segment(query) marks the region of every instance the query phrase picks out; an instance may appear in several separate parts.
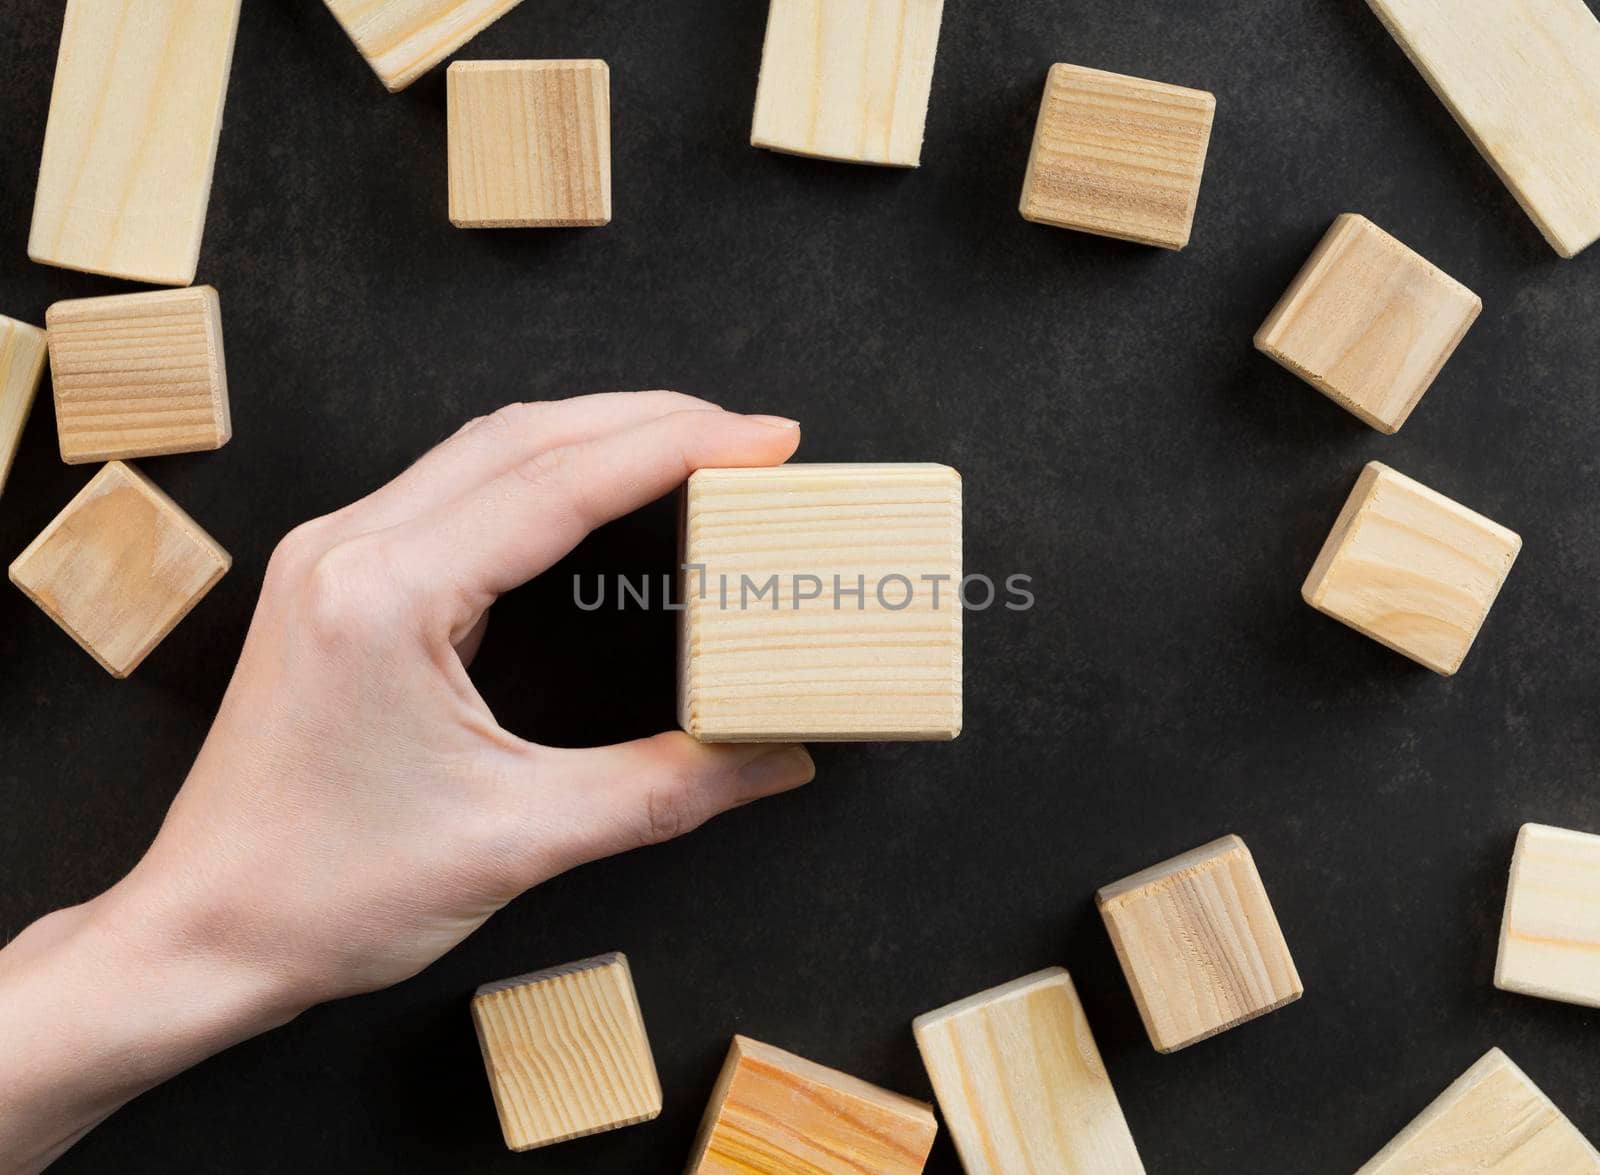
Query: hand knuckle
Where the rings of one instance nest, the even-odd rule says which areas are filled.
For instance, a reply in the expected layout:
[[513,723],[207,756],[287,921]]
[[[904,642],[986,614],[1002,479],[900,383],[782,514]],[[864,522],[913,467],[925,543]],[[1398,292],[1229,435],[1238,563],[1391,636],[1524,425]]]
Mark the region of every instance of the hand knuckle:
[[391,629],[398,619],[399,592],[391,561],[382,544],[367,537],[335,545],[321,553],[309,567],[303,591],[304,616],[314,636],[325,643],[365,642]]
[[695,828],[700,822],[692,799],[693,793],[691,781],[679,778],[668,784],[651,788],[647,795],[641,832],[645,844],[657,844],[674,839]]

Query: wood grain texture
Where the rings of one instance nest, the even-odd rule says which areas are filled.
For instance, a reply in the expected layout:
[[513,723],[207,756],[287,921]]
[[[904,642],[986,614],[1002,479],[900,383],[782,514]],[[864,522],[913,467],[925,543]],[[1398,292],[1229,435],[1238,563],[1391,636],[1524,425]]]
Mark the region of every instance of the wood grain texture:
[[962,707],[961,482],[955,470],[939,465],[801,465],[771,469],[701,470],[690,478],[685,497],[684,564],[701,569],[686,572],[680,621],[680,722],[691,735],[706,741],[952,739],[960,732]]
[[1050,968],[922,1015],[912,1023],[916,1041],[967,1175],[1143,1175],[1144,1169],[1070,976],[1062,968]]
[[450,222],[460,228],[601,226],[610,222],[612,211],[609,68],[600,60],[455,62],[447,71]]
[[1558,253],[1570,258],[1600,238],[1600,23],[1583,0],[1508,0],[1464,4],[1457,0],[1368,0],[1371,7]]
[[328,8],[390,93],[402,90],[518,4],[521,0],[325,0]]
[[1025,176],[1020,208],[1023,217],[1031,221],[1177,250],[1189,243],[1216,107],[1211,93],[1060,63],[1049,70]]
[[1512,860],[1494,983],[1501,989],[1600,1009],[1600,836],[1537,824],[1522,827]]
[[627,960],[615,953],[479,987],[472,1003],[472,1014],[506,1145],[516,1152],[654,1119],[662,1109],[661,1090]]
[[228,554],[160,489],[131,467],[116,461],[105,466],[10,566],[10,579],[116,678],[126,678],[224,575],[232,563]]
[[215,450],[232,437],[218,294],[212,287],[68,300],[51,305],[46,316],[59,445],[62,458],[68,464]]
[[1154,1047],[1171,1053],[1300,999],[1304,989],[1251,854],[1240,837],[1230,835],[1161,863],[1100,890],[1096,901]]
[[749,1038],[736,1036],[712,1095],[687,1168],[688,1175],[916,1175],[923,1170],[938,1127],[930,1106]]
[[1255,346],[1369,425],[1391,435],[1405,422],[1482,309],[1481,298],[1362,216],[1347,214],[1339,216],[1254,338]]
[[776,151],[856,163],[908,167],[919,166],[942,17],[943,0],[771,0],[751,134],[751,145]]
[[188,285],[195,276],[208,203],[241,0],[68,0],[48,117],[28,251],[35,262],[164,285]]
[[0,315],[0,493],[2,493],[14,461],[18,445],[32,406],[47,356],[46,332],[32,326]]
[[1521,538],[1515,533],[1376,461],[1364,469],[1301,589],[1304,600],[1313,607],[1443,675],[1455,674],[1469,651],[1520,550]]

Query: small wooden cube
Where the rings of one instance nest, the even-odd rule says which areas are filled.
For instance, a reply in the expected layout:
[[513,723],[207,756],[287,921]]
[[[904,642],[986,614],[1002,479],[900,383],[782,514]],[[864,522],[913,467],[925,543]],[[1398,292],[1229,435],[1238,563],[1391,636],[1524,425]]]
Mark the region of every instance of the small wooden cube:
[[915,1038],[967,1175],[1007,1175],[1011,1172],[1080,1172],[1086,1175],[1144,1175],[1144,1169],[1069,974],[1056,966],[919,1016],[912,1024]]
[[1020,210],[1026,220],[1177,250],[1184,248],[1190,239],[1215,111],[1213,94],[1067,64],[1055,64],[1049,72],[1024,181]]
[[328,8],[389,92],[401,91],[517,5],[521,0],[324,0]]
[[456,61],[447,70],[449,198],[450,223],[461,228],[551,227],[601,226],[609,223],[612,213],[609,66],[601,60]]
[[161,490],[131,467],[116,461],[105,466],[10,566],[10,579],[116,678],[126,678],[226,573],[231,557]]
[[1494,985],[1502,990],[1600,1008],[1600,836],[1531,823],[1522,827],[1513,857],[1499,945]]
[[1304,989],[1249,850],[1239,837],[1230,835],[1151,867],[1098,891],[1097,903],[1154,1048],[1163,1053],[1173,1052],[1299,1000]]
[[1493,1048],[1450,1086],[1356,1174],[1361,1175],[1600,1175],[1600,1154],[1550,1100],[1499,1048]]
[[3,490],[13,464],[19,442],[33,403],[47,355],[46,332],[32,326],[0,315],[0,492]]
[[506,1145],[513,1151],[523,1151],[654,1119],[662,1109],[662,1093],[627,960],[623,954],[614,953],[479,987],[470,1007]]
[[764,469],[704,469],[690,477],[685,497],[683,609],[680,614],[680,721],[686,732],[703,741],[728,742],[952,739],[960,732],[962,708],[961,481],[954,469],[940,465],[798,465]]
[[220,449],[232,436],[218,294],[211,286],[71,300],[51,305],[46,318],[60,451],[63,461],[72,464]]
[[1444,676],[1458,671],[1500,590],[1522,545],[1519,535],[1376,461],[1366,465],[1301,589],[1304,599],[1313,607]]
[[771,0],[751,133],[751,145],[781,152],[854,163],[907,167],[919,166],[944,0]]
[[938,1127],[930,1106],[749,1038],[735,1036],[697,1137],[686,1175],[858,1175],[916,1175],[923,1170]]

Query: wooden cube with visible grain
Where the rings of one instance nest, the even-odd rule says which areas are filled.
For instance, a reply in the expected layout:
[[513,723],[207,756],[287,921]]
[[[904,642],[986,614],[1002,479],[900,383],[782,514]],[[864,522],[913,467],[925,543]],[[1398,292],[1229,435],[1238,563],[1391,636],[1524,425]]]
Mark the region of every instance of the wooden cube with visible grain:
[[1376,461],[1364,468],[1302,588],[1303,598],[1313,607],[1444,676],[1456,673],[1469,651],[1521,548],[1521,538],[1515,533]]
[[1026,220],[1176,250],[1184,248],[1190,239],[1214,117],[1215,99],[1211,93],[1067,64],[1055,64],[1049,71],[1024,181],[1020,210]]
[[609,74],[607,63],[597,60],[457,61],[447,70],[449,198],[450,223],[461,228],[560,227],[602,226],[610,222],[612,210]]
[[1149,868],[1100,890],[1096,900],[1153,1046],[1163,1053],[1179,1050],[1300,999],[1304,989],[1252,856],[1241,838],[1230,835]]
[[389,92],[402,90],[518,4],[521,0],[324,0],[331,12]]
[[1503,990],[1600,1009],[1600,835],[1529,823],[1521,828],[1511,866],[1494,983]]
[[967,1175],[1008,1175],[1013,1172],[1062,1172],[1080,1175],[1142,1175],[1145,1171],[1071,979],[1065,970],[1056,966],[919,1016],[913,1023],[914,1036]]
[[930,1106],[744,1036],[736,1036],[712,1094],[685,1175],[917,1175],[922,1172],[938,1128]]
[[0,315],[0,492],[2,492],[14,461],[18,445],[32,406],[47,356],[46,332],[32,326]]
[[705,469],[690,477],[685,495],[683,609],[680,614],[680,723],[691,736],[710,742],[830,741],[952,739],[960,732],[962,711],[961,482],[956,470],[935,464],[798,464],[765,469]]
[[479,987],[471,1004],[472,1015],[506,1145],[513,1151],[522,1151],[654,1119],[662,1109],[662,1094],[626,956],[614,953]]
[[10,579],[116,678],[126,678],[215,585],[231,566],[230,556],[160,489],[131,467],[116,461],[105,466],[10,566]]

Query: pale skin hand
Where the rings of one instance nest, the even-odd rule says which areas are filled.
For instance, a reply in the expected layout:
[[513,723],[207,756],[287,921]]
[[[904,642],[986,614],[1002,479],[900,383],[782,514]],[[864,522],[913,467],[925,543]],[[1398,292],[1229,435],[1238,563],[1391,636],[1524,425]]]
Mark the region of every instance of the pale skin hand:
[[723,810],[809,782],[814,769],[803,747],[706,747],[678,732],[607,748],[561,751],[524,742],[501,729],[466,675],[492,602],[555,563],[591,530],[670,491],[698,467],[774,465],[787,460],[800,440],[794,422],[732,414],[686,396],[656,391],[513,406],[470,424],[367,499],[294,530],[275,551],[240,659],[214,725],[149,852],[126,878],[94,901],[41,918],[0,952],[0,1172],[38,1171],[128,1099],[226,1046],[289,1020],[311,1004],[403,981],[442,955],[518,894],[577,864],[685,833]]

